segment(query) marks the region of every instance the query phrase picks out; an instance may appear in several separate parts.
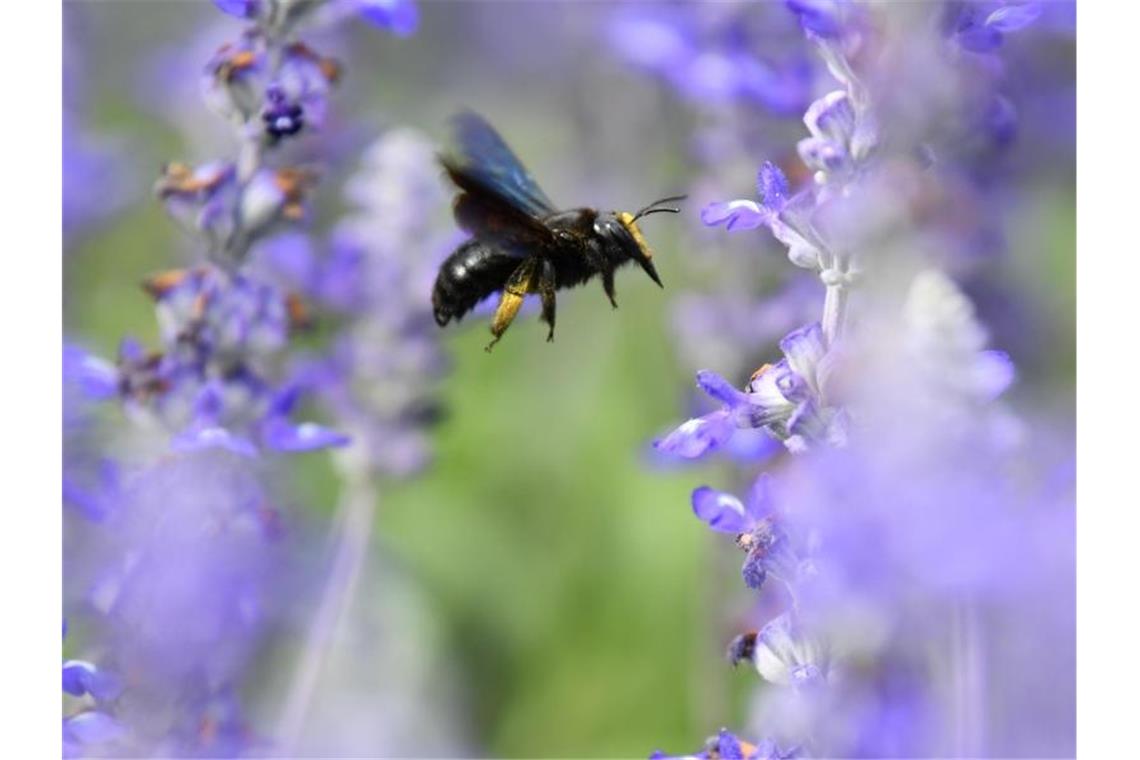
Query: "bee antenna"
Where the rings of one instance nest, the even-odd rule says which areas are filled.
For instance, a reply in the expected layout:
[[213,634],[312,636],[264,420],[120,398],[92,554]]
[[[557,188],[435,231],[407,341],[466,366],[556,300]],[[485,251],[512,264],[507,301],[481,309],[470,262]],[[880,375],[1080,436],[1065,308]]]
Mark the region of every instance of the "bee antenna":
[[656,208],[652,208],[641,213],[635,217],[635,219],[651,215],[657,213],[680,213],[681,209],[674,207],[660,207]]
[[660,204],[685,200],[688,196],[684,194],[666,197],[654,201],[643,208],[636,213],[633,218],[635,220],[653,213],[662,212],[679,213],[681,209],[675,208],[655,208]]

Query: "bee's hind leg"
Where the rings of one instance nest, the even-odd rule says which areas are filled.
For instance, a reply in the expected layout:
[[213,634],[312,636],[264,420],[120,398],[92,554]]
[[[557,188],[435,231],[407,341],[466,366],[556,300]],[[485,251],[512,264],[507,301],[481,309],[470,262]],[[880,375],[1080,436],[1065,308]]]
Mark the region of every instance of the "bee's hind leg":
[[554,333],[556,313],[556,283],[554,267],[549,260],[543,262],[541,276],[539,280],[539,287],[542,303],[541,320],[547,323],[549,327],[547,342],[552,342],[554,338]]
[[528,258],[521,263],[509,277],[502,292],[498,306],[492,318],[491,329],[494,338],[485,348],[489,353],[513,321],[521,306],[527,293],[534,292],[536,262],[535,258]]

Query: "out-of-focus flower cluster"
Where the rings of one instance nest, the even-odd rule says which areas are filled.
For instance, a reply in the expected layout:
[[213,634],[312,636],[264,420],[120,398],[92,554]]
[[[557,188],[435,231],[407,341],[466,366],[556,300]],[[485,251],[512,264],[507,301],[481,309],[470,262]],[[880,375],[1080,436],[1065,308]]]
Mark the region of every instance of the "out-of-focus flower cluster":
[[[422,427],[432,420],[431,378],[444,368],[423,308],[424,277],[436,248],[432,223],[444,203],[426,139],[396,130],[379,140],[347,192],[359,212],[346,218],[328,252],[318,251],[298,226],[308,218],[308,199],[320,176],[316,166],[280,163],[280,145],[321,127],[342,65],[310,48],[299,36],[311,26],[357,17],[402,36],[414,30],[418,11],[407,0],[256,0],[219,2],[217,7],[246,23],[236,41],[221,47],[204,68],[205,103],[233,126],[238,153],[231,159],[165,165],[154,194],[188,233],[201,256],[197,264],[147,277],[142,287],[155,304],[161,346],[152,350],[127,337],[112,363],[70,344],[64,350],[65,603],[87,658],[64,663],[65,749],[69,756],[120,754],[228,756],[265,751],[276,741],[271,728],[252,726],[241,700],[297,589],[286,571],[292,517],[282,500],[276,455],[347,446],[346,461],[366,473],[407,474],[427,458]],[[306,400],[317,400],[338,428],[295,419]],[[115,401],[131,426],[117,426],[109,401]],[[300,351],[294,338],[321,326]]]
[[[796,153],[805,173],[760,160],[755,197],[707,204],[700,214],[704,224],[736,231],[764,228],[784,247],[791,263],[817,276],[824,290],[822,314],[779,339],[780,356],[761,364],[742,387],[711,370],[697,372],[697,385],[718,407],[687,421],[654,444],[660,452],[689,460],[732,451],[742,431],[760,431],[783,444],[784,456],[769,457],[743,497],[703,485],[692,493],[692,510],[713,530],[732,535],[744,558],[741,574],[746,587],[763,594],[755,629],[734,637],[727,650],[731,664],[750,663],[767,684],[752,703],[749,730],[768,739],[757,756],[724,731],[698,757],[776,757],[775,741],[815,757],[1015,754],[1059,751],[1050,741],[1072,748],[1072,672],[1062,673],[1053,698],[1010,713],[1004,725],[986,707],[1015,703],[1015,692],[1038,679],[1037,669],[993,659],[1002,625],[1039,628],[1061,666],[1071,665],[1073,565],[1071,462],[1050,422],[1017,416],[999,400],[1017,374],[1008,354],[994,349],[971,301],[948,273],[970,273],[962,258],[979,225],[995,223],[976,203],[957,208],[948,192],[975,193],[962,179],[993,144],[1008,144],[1010,109],[997,92],[1001,76],[976,77],[976,68],[1001,66],[996,56],[1004,38],[1029,28],[1041,10],[1034,4],[867,4],[790,0],[786,5],[837,85],[807,105]],[[755,344],[745,339],[729,365],[734,376],[746,365]],[[1046,741],[1028,727],[1043,720],[1056,726]]]

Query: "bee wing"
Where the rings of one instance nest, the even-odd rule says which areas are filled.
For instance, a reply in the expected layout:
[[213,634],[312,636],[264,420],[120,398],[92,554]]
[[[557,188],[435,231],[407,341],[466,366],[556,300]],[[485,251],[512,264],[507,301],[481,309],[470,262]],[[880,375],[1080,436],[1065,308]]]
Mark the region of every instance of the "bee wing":
[[453,116],[452,125],[457,150],[454,156],[442,158],[442,162],[454,181],[463,189],[472,194],[494,196],[504,204],[532,218],[540,219],[555,211],[554,206],[532,176],[493,128],[480,115],[467,111]]
[[517,258],[523,258],[536,247],[549,243],[552,238],[552,231],[543,223],[505,203],[497,197],[469,190],[456,197],[453,210],[457,224],[475,237],[493,245],[500,253]]

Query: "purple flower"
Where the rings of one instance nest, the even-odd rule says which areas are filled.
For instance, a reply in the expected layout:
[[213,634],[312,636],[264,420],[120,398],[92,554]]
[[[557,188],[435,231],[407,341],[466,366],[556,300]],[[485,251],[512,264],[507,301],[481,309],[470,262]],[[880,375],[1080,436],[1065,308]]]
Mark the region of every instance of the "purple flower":
[[[954,38],[961,47],[975,53],[988,53],[1003,45],[1005,34],[1022,30],[1031,25],[1041,15],[1041,3],[1033,2],[1002,4],[983,3],[958,3],[950,7],[950,13],[957,14],[948,20],[948,25]],[[987,14],[986,8],[993,8]]]
[[246,34],[236,43],[225,45],[216,52],[206,66],[202,87],[207,104],[217,113],[243,129],[261,130],[267,143],[273,146],[284,137],[297,134],[304,125],[318,129],[324,121],[329,91],[341,75],[340,63],[321,55],[303,43],[295,42],[281,49],[276,67],[270,65],[270,51],[261,37]]
[[[445,207],[446,198],[439,182],[432,144],[413,130],[399,129],[387,132],[364,153],[361,169],[346,183],[346,196],[353,210],[334,230],[325,255],[320,257],[294,239],[269,245],[268,256],[281,264],[313,300],[343,316],[343,328],[323,353],[299,360],[292,369],[296,383],[351,432],[362,463],[381,472],[400,475],[415,472],[429,460],[430,450],[423,428],[438,416],[431,381],[446,368],[429,302],[416,295],[430,290],[439,262],[454,244],[451,235],[435,228],[432,211]],[[287,429],[274,424],[262,431],[279,446],[300,447],[337,440],[334,433],[314,427]]]
[[63,664],[62,670],[63,682],[63,691],[74,696],[80,697],[89,694],[98,702],[114,700],[122,692],[122,683],[118,677],[97,668],[90,663],[78,660],[69,660]]
[[829,667],[829,656],[826,644],[808,632],[799,622],[794,613],[784,613],[771,621],[758,632],[750,632],[737,637],[729,646],[730,659],[733,665],[745,660],[750,661],[765,680],[778,685],[805,688],[813,687],[826,677]]
[[805,31],[823,38],[835,38],[840,36],[844,29],[844,14],[849,3],[845,0],[786,0],[786,5],[796,16]]
[[402,37],[411,35],[417,27],[419,18],[418,9],[413,0],[321,0],[317,2],[290,2],[286,0],[214,0],[216,6],[225,13],[236,17],[253,21],[270,32],[282,36],[304,24],[333,23],[347,18],[358,17],[375,26]]
[[419,14],[417,4],[412,0],[339,0],[353,7],[362,18],[377,27],[389,31],[398,36],[403,37],[409,36],[415,32],[419,22]]
[[[707,23],[707,11],[697,6],[621,9],[608,26],[611,45],[629,63],[662,79],[683,97],[696,103],[719,106],[742,102],[756,104],[776,114],[791,115],[801,110],[810,95],[811,69],[796,52],[773,57],[771,40],[749,42],[744,31],[748,25],[743,18],[733,25],[733,34],[710,33],[719,25]],[[763,58],[755,53],[761,49],[766,52]]]
[[128,732],[124,726],[108,714],[95,710],[88,710],[63,719],[63,743],[64,757],[81,757],[86,755],[88,748],[105,746],[124,738]]
[[262,4],[267,0],[214,0],[215,5],[221,10],[226,13],[241,18],[255,18],[260,11]]
[[757,187],[759,202],[747,199],[709,203],[701,212],[701,221],[708,226],[718,226],[722,224],[730,231],[741,229],[748,230],[760,227],[768,227],[777,240],[787,245],[789,258],[795,265],[807,268],[820,268],[820,252],[802,225],[802,206],[807,198],[804,194],[789,196],[788,182],[782,171],[773,163],[765,162],[757,174]]
[[265,490],[241,458],[224,451],[208,450],[171,455],[135,475],[124,488],[112,520],[102,534],[104,563],[89,589],[89,601],[105,618],[114,635],[108,641],[123,669],[139,674],[130,687],[148,693],[153,685],[166,684],[173,699],[185,678],[202,673],[217,681],[237,676],[249,661],[258,632],[264,628],[272,601],[267,584],[276,568],[275,536]]
[[239,190],[233,165],[225,162],[212,162],[195,167],[175,162],[166,165],[160,178],[155,184],[155,192],[173,218],[190,231],[202,235],[213,249],[223,248],[234,232],[234,217],[233,210],[238,198]]
[[846,422],[843,413],[832,405],[829,395],[829,381],[833,360],[818,322],[791,332],[779,343],[786,356],[774,365],[766,365],[757,370],[745,391],[739,391],[714,371],[703,370],[697,374],[698,386],[723,405],[721,409],[698,418],[690,419],[654,445],[658,449],[687,458],[696,458],[719,449],[729,441],[737,428],[763,428],[783,442],[790,451],[799,452],[820,441],[842,446],[846,438]]
[[730,494],[705,486],[697,488],[692,495],[692,506],[694,514],[711,528],[719,532],[736,534],[736,543],[747,555],[741,572],[746,585],[753,590],[759,590],[770,573],[790,583],[795,581],[797,570],[797,559],[782,528],[774,508],[771,479],[767,474],[761,473],[754,482],[745,502]]
[[754,745],[737,737],[726,729],[722,728],[717,735],[709,738],[706,742],[704,749],[694,754],[677,756],[668,755],[658,750],[649,756],[650,760],[789,760],[800,756],[798,747],[782,751],[772,740],[765,739]]
[[188,270],[174,270],[149,278],[144,286],[154,299],[166,351],[148,353],[132,342],[123,342],[115,385],[125,404],[153,413],[176,432],[171,447],[180,453],[218,447],[243,456],[256,456],[260,446],[274,451],[297,452],[348,444],[347,436],[312,423],[295,424],[287,417],[297,402],[300,388],[284,379],[279,389],[263,374],[274,358],[286,348],[290,332],[299,327],[296,301],[269,285],[242,274],[227,274],[210,266]]

